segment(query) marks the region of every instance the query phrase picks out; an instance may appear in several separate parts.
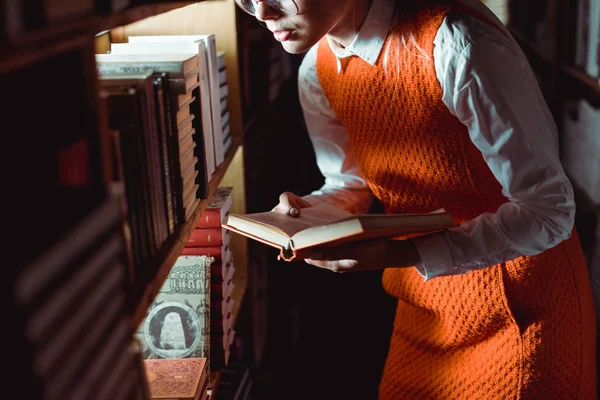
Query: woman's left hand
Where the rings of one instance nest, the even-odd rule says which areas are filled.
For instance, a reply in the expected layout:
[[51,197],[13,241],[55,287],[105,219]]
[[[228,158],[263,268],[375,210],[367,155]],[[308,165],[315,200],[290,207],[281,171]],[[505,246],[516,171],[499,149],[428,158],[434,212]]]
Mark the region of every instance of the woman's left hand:
[[325,247],[315,248],[311,253],[309,258],[304,260],[309,264],[338,273],[358,271],[376,270],[393,267],[409,267],[415,265],[420,262],[420,257],[418,252],[411,240],[400,240],[376,239],[347,244],[334,247]]

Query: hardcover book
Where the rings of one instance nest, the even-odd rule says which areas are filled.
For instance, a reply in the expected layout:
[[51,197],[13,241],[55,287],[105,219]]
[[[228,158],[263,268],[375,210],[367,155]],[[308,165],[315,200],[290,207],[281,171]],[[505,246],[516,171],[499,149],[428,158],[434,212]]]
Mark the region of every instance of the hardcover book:
[[198,124],[201,125],[207,162],[208,176],[210,178],[216,169],[214,140],[210,98],[210,91],[208,67],[208,55],[204,41],[190,42],[160,42],[158,38],[156,42],[135,42],[136,39],[131,39],[134,41],[127,43],[115,43],[111,44],[111,50],[113,54],[167,54],[188,53],[198,55],[199,73],[197,76],[197,80],[199,87],[199,102],[193,106],[198,110],[199,121]]
[[195,228],[220,228],[222,223],[227,215],[228,215],[232,205],[232,198],[231,196],[233,188],[231,187],[219,187],[211,198],[198,223]]
[[207,377],[207,358],[188,358],[186,359],[168,359],[144,360],[147,381],[149,386],[151,399],[188,400],[197,400],[202,397]]
[[166,35],[128,36],[129,43],[168,43],[174,45],[178,43],[191,43],[196,44],[203,43],[205,48],[205,56],[206,67],[203,71],[207,71],[207,80],[209,88],[210,103],[210,107],[212,118],[212,132],[214,140],[215,160],[215,167],[218,167],[224,160],[224,153],[222,143],[219,139],[222,131],[221,117],[219,107],[219,97],[218,66],[216,42],[216,34],[205,34],[203,35]]
[[185,78],[198,71],[199,67],[198,56],[188,53],[182,53],[180,54],[95,54],[98,70],[100,74],[109,73],[125,74],[132,73],[141,73],[149,71],[169,73],[169,79],[178,78]]
[[316,206],[302,209],[300,217],[291,217],[279,211],[275,211],[247,214],[243,215],[231,213],[222,226],[227,229],[276,248],[280,249],[280,258],[286,261],[307,258],[311,248],[319,246],[333,246],[350,242],[379,238],[405,238],[415,235],[443,229],[454,226],[451,215],[445,211],[425,214],[352,214],[327,203],[323,203]]

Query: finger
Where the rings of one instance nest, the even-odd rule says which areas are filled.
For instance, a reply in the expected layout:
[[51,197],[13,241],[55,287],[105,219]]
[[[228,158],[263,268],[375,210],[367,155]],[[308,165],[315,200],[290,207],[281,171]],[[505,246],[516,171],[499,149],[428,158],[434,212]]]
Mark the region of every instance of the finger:
[[290,192],[285,192],[280,195],[279,199],[280,203],[277,207],[279,211],[280,210],[285,211],[289,215],[293,217],[298,217],[301,212],[301,208],[310,207],[310,203],[309,203],[298,196]]

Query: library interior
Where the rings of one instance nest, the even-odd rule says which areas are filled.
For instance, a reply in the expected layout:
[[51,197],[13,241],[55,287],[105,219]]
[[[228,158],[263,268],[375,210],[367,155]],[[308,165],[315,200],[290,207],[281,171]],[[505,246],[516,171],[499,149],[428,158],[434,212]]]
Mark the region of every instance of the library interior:
[[[8,304],[4,330],[9,357],[3,398],[34,400],[204,400],[413,399],[598,398],[600,299],[600,0],[33,0],[0,0],[0,91],[5,149],[5,213],[9,277],[3,295]],[[232,230],[226,223],[231,214],[277,213],[292,222],[303,220],[302,208],[328,201],[351,214],[447,214],[451,224],[410,231],[408,237],[378,232],[356,243],[339,242],[286,259],[267,239]],[[387,265],[387,253],[407,255],[407,265]],[[16,150],[28,147],[23,160],[17,163]]]

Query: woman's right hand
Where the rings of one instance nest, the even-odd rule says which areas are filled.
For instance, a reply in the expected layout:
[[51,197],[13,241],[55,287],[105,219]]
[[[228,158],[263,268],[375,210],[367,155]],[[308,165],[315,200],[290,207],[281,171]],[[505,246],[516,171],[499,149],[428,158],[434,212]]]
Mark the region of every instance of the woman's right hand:
[[290,192],[285,192],[280,195],[279,200],[279,204],[272,209],[272,211],[277,211],[285,213],[290,216],[295,217],[300,216],[302,208],[313,207],[309,202],[294,194]]

